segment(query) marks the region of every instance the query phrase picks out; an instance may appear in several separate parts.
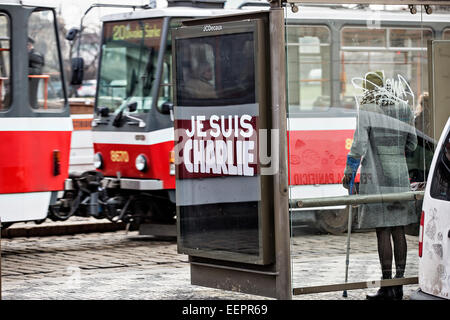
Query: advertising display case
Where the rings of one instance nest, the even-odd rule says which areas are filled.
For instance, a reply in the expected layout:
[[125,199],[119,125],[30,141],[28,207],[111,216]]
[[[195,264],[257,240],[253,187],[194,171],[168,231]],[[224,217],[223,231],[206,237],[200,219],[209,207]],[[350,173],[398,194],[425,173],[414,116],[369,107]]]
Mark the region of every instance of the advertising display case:
[[175,46],[174,62],[175,70],[175,134],[177,163],[176,167],[177,189],[177,219],[179,223],[179,251],[194,256],[263,265],[273,262],[273,220],[271,216],[271,201],[266,201],[271,193],[270,176],[261,174],[264,165],[261,161],[260,135],[267,133],[268,125],[267,102],[268,96],[265,80],[267,58],[265,54],[264,24],[260,18],[236,23],[209,24],[179,29],[174,32]]
[[[284,67],[284,55],[273,54],[272,50],[283,46],[272,45],[273,39],[283,40],[284,35],[274,36],[269,29],[273,18],[268,11],[246,13],[186,21],[172,32],[175,146],[178,252],[188,254],[191,267],[191,284],[200,285],[273,297],[290,295],[290,287],[276,284],[289,273],[279,271],[280,266],[289,266],[288,254],[289,236],[287,215],[283,215],[284,223],[279,223],[277,213],[280,212],[275,194],[282,188],[286,197],[285,203],[287,212],[287,172],[280,170],[280,150],[285,151],[284,144],[279,141],[285,137],[285,122],[283,103],[279,103],[282,81],[272,81],[273,68]],[[277,224],[286,227],[282,232],[276,232]],[[283,17],[283,10],[277,10],[279,20]],[[286,249],[278,249],[281,242],[286,245]],[[280,173],[286,178],[277,183]],[[280,131],[279,120],[283,124]]]

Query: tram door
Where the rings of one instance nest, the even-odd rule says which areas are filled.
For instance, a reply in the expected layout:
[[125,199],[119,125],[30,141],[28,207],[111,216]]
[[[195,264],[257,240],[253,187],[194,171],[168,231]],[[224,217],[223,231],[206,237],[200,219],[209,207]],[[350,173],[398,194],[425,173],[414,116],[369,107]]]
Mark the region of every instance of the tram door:
[[[272,176],[264,173],[263,153],[267,155],[263,141],[271,141],[265,136],[270,125],[270,84],[267,75],[268,69],[267,38],[263,36],[267,31],[267,15],[260,15],[244,21],[228,22],[217,20],[199,20],[191,25],[176,29],[173,34],[174,79],[176,96],[174,109],[175,123],[176,186],[178,241],[178,252],[190,255],[192,284],[231,290],[236,287],[245,292],[273,296],[274,259],[273,195]],[[249,268],[256,273],[244,273],[245,281],[239,283],[237,271]]]
[[0,218],[2,223],[45,219],[52,196],[56,196],[56,192],[63,189],[64,181],[67,177],[72,126],[67,102],[61,63],[61,54],[54,9],[47,8],[23,7],[19,5],[0,5]]

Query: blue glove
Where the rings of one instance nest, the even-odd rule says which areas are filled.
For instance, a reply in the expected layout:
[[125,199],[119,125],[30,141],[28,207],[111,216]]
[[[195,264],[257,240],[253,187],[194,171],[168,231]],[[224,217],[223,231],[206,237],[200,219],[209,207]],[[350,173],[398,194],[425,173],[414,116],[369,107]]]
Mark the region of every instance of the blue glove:
[[356,174],[360,164],[361,160],[359,159],[354,158],[349,155],[347,155],[347,164],[351,169],[351,175],[345,175],[343,179],[343,184],[345,188],[348,184],[349,194],[353,194],[353,187]]

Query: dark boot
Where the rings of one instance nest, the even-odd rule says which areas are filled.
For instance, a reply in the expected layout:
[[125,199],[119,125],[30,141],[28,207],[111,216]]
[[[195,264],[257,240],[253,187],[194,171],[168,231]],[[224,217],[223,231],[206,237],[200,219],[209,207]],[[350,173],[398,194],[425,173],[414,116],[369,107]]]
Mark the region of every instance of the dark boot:
[[[394,286],[392,287],[394,295],[394,300],[402,300],[403,298],[403,285],[397,285],[399,286]],[[396,279],[400,278],[404,278],[403,275],[403,274],[399,275],[396,275],[395,277]]]
[[394,286],[392,287],[394,295],[394,300],[402,300],[403,298],[403,286],[401,285],[397,286]]
[[[366,295],[366,299],[369,300],[394,300],[394,292],[392,288],[393,287],[382,287],[376,292],[378,293]],[[392,278],[392,274],[390,270],[388,270],[382,272],[382,280],[387,280]]]
[[366,296],[366,299],[369,300],[394,300],[395,298],[393,287],[382,287],[374,294],[370,294]]

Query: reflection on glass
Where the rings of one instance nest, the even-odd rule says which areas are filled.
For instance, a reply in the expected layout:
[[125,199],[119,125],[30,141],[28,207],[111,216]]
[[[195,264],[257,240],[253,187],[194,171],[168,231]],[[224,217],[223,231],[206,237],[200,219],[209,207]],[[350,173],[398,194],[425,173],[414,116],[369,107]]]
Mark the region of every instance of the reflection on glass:
[[[411,15],[407,7],[386,6],[380,11],[371,5],[308,5],[303,5],[296,14],[286,8],[286,38],[288,93],[289,184],[291,198],[317,198],[349,195],[341,182],[347,166],[347,155],[355,156],[361,163],[358,167],[355,183],[360,194],[373,195],[421,189],[426,179],[433,154],[435,142],[429,128],[430,114],[428,99],[427,40],[450,36],[444,30],[450,27],[448,13],[432,15],[429,22],[421,23],[421,14]],[[397,202],[393,203],[381,203],[370,206],[361,205],[353,208],[353,227],[361,227],[358,233],[351,235],[349,282],[378,279],[384,270],[384,278],[416,275],[417,236],[418,228],[411,227],[418,223],[422,203]],[[323,207],[291,209],[291,220],[294,227],[309,224],[328,234],[300,236],[292,237],[293,278],[295,286],[321,285],[344,282],[346,245],[345,238],[329,234],[339,234],[347,230],[347,213],[345,206]],[[303,83],[313,78],[310,69],[321,69],[322,86],[314,91],[302,87]],[[381,70],[382,77],[372,80],[377,85],[370,89],[365,88],[366,75]],[[320,249],[304,246],[310,238]],[[323,101],[327,93],[328,97],[322,108],[314,101]],[[308,60],[301,57],[310,49]],[[395,246],[391,246],[391,237],[395,237]]]
[[10,106],[11,100],[11,95],[10,78],[9,80],[10,72],[10,37],[9,18],[4,14],[0,14],[0,111],[6,110]]
[[[364,94],[357,102],[358,112],[358,119],[352,145],[348,157],[343,180],[344,187],[349,188],[360,164],[360,177],[358,193],[362,195],[369,194],[380,194],[400,192],[406,192],[410,190],[410,183],[405,152],[413,152],[417,145],[417,138],[414,126],[414,115],[411,108],[408,104],[408,95],[412,94],[403,78],[393,79],[386,78],[384,71],[368,72],[361,83]],[[382,279],[392,279],[392,272],[393,252],[391,241],[392,237],[395,254],[396,278],[403,278],[406,265],[407,246],[404,227],[417,221],[417,215],[415,210],[414,203],[396,201],[392,203],[361,204],[358,211],[358,227],[362,229],[376,229],[377,244],[382,274]],[[390,289],[381,288],[375,295],[367,297],[374,299],[397,294]],[[357,166],[351,165],[357,161]]]
[[[152,105],[151,91],[155,78],[162,28],[163,19],[144,19],[121,22],[108,22],[104,24],[103,34],[102,53],[99,77],[100,81],[97,106],[107,107],[115,113],[119,112],[131,103],[137,102],[136,113],[149,112]],[[166,68],[163,75],[165,84],[170,71]]]
[[240,33],[240,34],[200,37],[195,40],[178,40],[177,45],[177,51],[181,58],[177,60],[177,69],[181,71],[177,73],[177,83],[184,85],[177,90],[178,105],[185,106],[232,105],[251,103],[255,102],[255,69],[253,33]]
[[182,243],[185,248],[200,248],[206,251],[215,251],[218,258],[223,253],[234,253],[255,256],[260,255],[261,244],[259,243],[258,230],[258,202],[240,202],[238,203],[222,203],[181,207],[180,233],[182,236]]
[[55,111],[55,109],[62,109],[64,106],[64,97],[60,67],[60,61],[57,48],[57,32],[54,24],[55,22],[53,11],[49,10],[41,10],[33,12],[30,16],[28,23],[28,34],[27,47],[29,59],[28,67],[29,89],[29,101],[32,108],[39,111]]
[[[190,44],[191,50],[191,56],[192,58],[190,67],[186,64],[182,67],[185,71],[187,67],[189,71],[186,75],[184,91],[187,97],[195,99],[217,99],[216,84],[213,73],[214,54],[212,45],[208,43],[202,43],[200,44]],[[196,58],[204,56],[204,59],[200,58]]]
[[[358,119],[353,141],[348,157],[361,160],[361,165],[359,193],[364,194],[375,194],[401,192],[409,191],[410,184],[405,155],[405,150],[411,152],[415,150],[417,145],[417,138],[414,126],[414,115],[405,98],[406,90],[402,85],[394,79],[385,79],[383,72],[371,72],[366,75],[363,83],[364,95],[358,102]],[[359,222],[360,228],[372,228],[389,226],[404,225],[415,222],[415,214],[410,217],[411,210],[399,203],[390,205],[376,204],[370,204],[361,206]],[[352,174],[352,168],[348,161],[344,172],[346,176]],[[346,188],[349,181],[347,176],[344,184]],[[391,213],[395,208],[399,214]],[[400,88],[397,92],[395,87]]]

